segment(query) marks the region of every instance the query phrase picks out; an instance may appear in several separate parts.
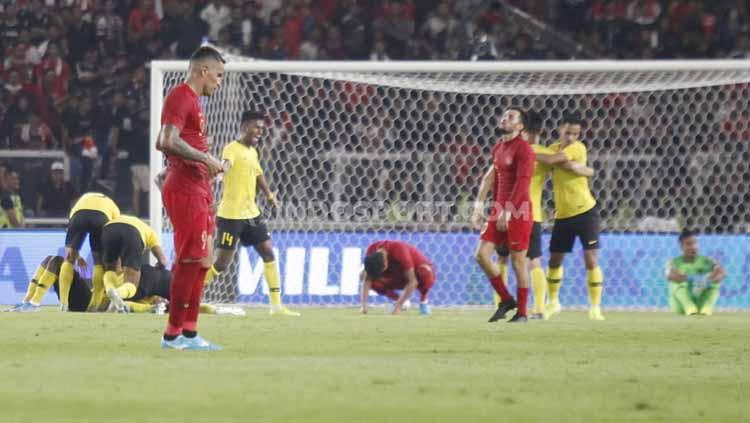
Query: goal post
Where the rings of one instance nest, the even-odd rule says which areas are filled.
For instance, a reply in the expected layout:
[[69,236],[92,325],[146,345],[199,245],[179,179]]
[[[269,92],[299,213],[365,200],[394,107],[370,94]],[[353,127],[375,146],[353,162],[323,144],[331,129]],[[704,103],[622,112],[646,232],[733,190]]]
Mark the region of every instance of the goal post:
[[[742,210],[750,199],[750,109],[750,60],[473,62],[280,62],[229,58],[223,84],[214,96],[202,100],[214,155],[238,135],[240,112],[251,107],[265,111],[270,119],[269,132],[260,147],[262,165],[284,206],[275,211],[260,202],[272,233],[285,303],[321,305],[352,305],[358,302],[358,277],[363,251],[372,239],[397,238],[416,244],[435,262],[439,277],[431,299],[438,305],[490,304],[491,290],[472,258],[478,234],[468,224],[469,207],[496,138],[494,119],[497,111],[511,105],[534,109],[544,116],[543,144],[554,142],[562,112],[578,109],[586,121],[582,138],[588,149],[588,162],[597,170],[589,183],[598,201],[604,229],[601,263],[605,276],[604,306],[632,308],[662,308],[667,304],[663,270],[666,259],[680,254],[673,231],[685,226],[712,233],[702,238],[702,252],[716,257],[728,269],[727,292],[718,303],[725,307],[750,307],[747,285],[750,215]],[[213,301],[262,303],[267,300],[258,256],[242,249],[228,272],[207,290],[206,297]],[[187,61],[151,61],[151,179],[164,167],[164,156],[155,149],[164,95],[185,77]],[[567,305],[583,305],[586,301],[585,273],[578,245],[566,262],[566,280],[560,296]],[[150,219],[155,232],[164,234],[165,248],[171,250],[171,228],[163,210],[159,190],[152,185],[150,193]],[[548,188],[543,199],[549,229],[554,205]],[[549,231],[542,242],[546,262]],[[217,201],[222,185],[216,184]]]

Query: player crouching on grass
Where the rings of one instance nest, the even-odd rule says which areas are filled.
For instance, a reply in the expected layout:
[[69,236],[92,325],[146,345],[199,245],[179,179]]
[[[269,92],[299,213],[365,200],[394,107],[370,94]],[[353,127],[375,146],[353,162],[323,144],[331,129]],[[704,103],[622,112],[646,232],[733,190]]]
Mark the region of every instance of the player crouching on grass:
[[[374,242],[367,248],[364,263],[364,270],[361,274],[362,285],[361,292],[361,312],[365,315],[368,311],[368,298],[370,289],[395,301],[391,314],[398,314],[403,311],[407,302],[415,290],[420,291],[420,315],[430,315],[431,311],[428,302],[428,294],[435,282],[435,274],[434,265],[414,246],[405,242],[384,240]],[[402,290],[400,296],[395,290]]]
[[682,231],[678,237],[682,255],[671,260],[667,264],[665,273],[668,280],[669,290],[668,302],[671,310],[681,315],[709,315],[713,314],[713,307],[720,296],[720,284],[727,274],[720,264],[710,257],[699,255],[697,233],[687,229]]
[[[142,313],[162,313],[166,311],[169,303],[169,296],[172,279],[172,275],[170,271],[160,266],[152,266],[145,264],[140,267],[140,279],[136,293],[131,297],[123,301],[127,312]],[[22,304],[8,311],[17,312],[34,312],[40,310],[40,305],[49,289],[52,286],[59,300],[61,296],[59,282],[62,266],[64,260],[62,256],[47,256],[38,266],[34,276],[28,285],[27,293]],[[87,267],[87,263],[79,257],[77,263],[78,270],[74,268],[69,294],[70,306],[68,311],[77,312],[98,311],[90,305],[95,301],[91,280],[84,278],[79,270]],[[216,306],[209,304],[201,304],[201,312],[208,314],[222,314],[245,315],[244,310],[238,307],[230,307]],[[120,266],[117,266],[116,277],[116,288],[124,284],[124,275]],[[102,303],[104,309],[110,304],[106,298]],[[113,307],[109,307],[107,311],[115,311]]]

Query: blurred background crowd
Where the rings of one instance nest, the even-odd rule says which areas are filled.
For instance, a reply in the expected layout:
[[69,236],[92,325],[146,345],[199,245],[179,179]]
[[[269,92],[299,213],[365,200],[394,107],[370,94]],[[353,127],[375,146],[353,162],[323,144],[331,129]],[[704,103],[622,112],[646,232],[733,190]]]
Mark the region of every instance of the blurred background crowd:
[[[128,212],[145,216],[147,207],[149,144],[148,61],[155,59],[184,59],[206,39],[234,54],[274,60],[485,60],[750,58],[750,1],[638,0],[307,0],[0,0],[0,47],[3,53],[0,65],[0,187],[3,210],[18,209],[22,217],[64,217],[69,206],[79,193],[93,189],[110,192]],[[455,151],[459,168],[471,167],[477,150],[451,140],[452,145],[428,148],[439,151]],[[0,220],[0,226],[14,226],[7,216]],[[32,159],[18,151],[34,151]]]

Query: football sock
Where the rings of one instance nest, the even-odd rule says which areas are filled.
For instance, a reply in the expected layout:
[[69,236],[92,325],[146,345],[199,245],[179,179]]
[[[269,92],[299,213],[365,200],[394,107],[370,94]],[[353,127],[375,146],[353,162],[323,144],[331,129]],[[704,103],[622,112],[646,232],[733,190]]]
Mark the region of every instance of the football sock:
[[502,302],[503,301],[509,300],[513,298],[508,291],[505,285],[502,275],[498,275],[489,280],[490,282],[495,290],[495,291],[500,297]]
[[559,302],[559,291],[561,287],[564,274],[563,266],[555,268],[549,267],[547,271],[547,281],[549,301],[552,303]]
[[264,262],[263,273],[268,285],[269,290],[270,304],[273,305],[281,305],[281,299],[280,280],[279,273],[277,269],[275,260],[268,262]]
[[685,314],[693,314],[697,312],[697,307],[688,288],[687,283],[679,283],[675,288],[674,293],[674,297],[682,309]]
[[[169,319],[165,334],[176,337],[182,332],[184,321],[192,294],[193,282],[201,267],[200,263],[178,263],[173,264],[172,270],[173,276],[173,281],[170,288],[170,296]],[[165,339],[169,340],[166,336]]]
[[185,330],[183,330],[182,333],[183,336],[187,338],[195,338],[197,335],[197,331]]
[[[501,260],[498,264],[500,271],[500,276],[502,277],[502,281],[507,281],[508,279],[508,269],[507,262],[503,260]],[[494,292],[494,298],[495,306],[497,307],[502,300],[500,296],[497,292]]]
[[517,313],[522,316],[527,316],[527,306],[528,294],[529,288],[517,287]]
[[543,314],[545,309],[545,299],[547,287],[547,281],[543,270],[539,267],[535,267],[530,271],[531,285],[534,299],[533,314]]
[[185,330],[196,331],[198,317],[200,310],[200,304],[204,285],[205,275],[209,268],[199,267],[193,283],[191,295],[186,312],[183,327],[183,334]]
[[32,298],[31,297],[30,303],[37,305],[41,304],[44,296],[50,287],[54,284],[58,277],[53,273],[45,270],[42,274],[37,283],[36,289]]
[[599,266],[592,269],[587,270],[587,276],[590,306],[599,306],[601,302],[602,290],[603,275]]
[[69,296],[72,283],[74,276],[74,265],[66,260],[62,263],[59,274],[59,289],[60,301],[63,306],[68,306],[69,302]]
[[206,273],[205,279],[204,281],[204,285],[207,285],[211,283],[215,278],[221,274],[221,272],[217,271],[215,267],[212,265],[208,270]]
[[720,295],[720,284],[716,283],[710,283],[708,287],[702,292],[699,298],[700,310],[700,314],[711,315],[713,312],[713,308],[717,301]]
[[155,308],[153,304],[129,301],[124,301],[129,308],[130,312],[137,313],[147,313],[151,312]]
[[201,304],[199,307],[200,314],[216,314],[217,310],[215,306],[211,304]]
[[114,271],[106,271],[103,277],[103,286],[107,289],[116,289],[120,283],[119,283],[117,275]]
[[46,270],[43,266],[38,266],[32,279],[28,284],[27,291],[22,302],[27,303],[33,298],[35,292],[38,285],[38,281],[40,280],[42,275]]
[[93,288],[91,301],[90,302],[89,311],[93,311],[94,309],[99,307],[102,303],[105,296],[103,279],[104,277],[104,269],[102,265],[94,265],[92,277],[92,282]]
[[127,299],[132,297],[136,294],[137,288],[133,283],[127,282],[116,288],[118,293],[122,299]]

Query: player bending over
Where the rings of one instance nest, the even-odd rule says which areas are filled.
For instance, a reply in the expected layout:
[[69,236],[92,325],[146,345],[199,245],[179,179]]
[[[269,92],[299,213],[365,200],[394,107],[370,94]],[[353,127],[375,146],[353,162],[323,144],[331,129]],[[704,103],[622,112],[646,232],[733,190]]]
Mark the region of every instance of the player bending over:
[[[492,209],[482,231],[474,257],[501,299],[496,311],[490,318],[488,322],[494,322],[504,318],[507,312],[517,308],[516,313],[508,322],[527,322],[526,311],[529,282],[526,257],[533,224],[532,209],[529,196],[530,181],[534,165],[534,153],[522,134],[526,127],[527,119],[525,112],[516,108],[509,108],[500,116],[499,127],[505,133],[492,150],[492,163],[482,180],[472,215],[472,224],[478,229],[484,214],[484,202],[489,190],[493,189],[493,200]],[[505,282],[496,263],[492,261],[492,256],[498,246],[507,245],[518,284],[517,289],[517,303],[505,286]]]
[[[140,271],[144,254],[149,250],[159,262],[160,267],[166,267],[166,259],[160,245],[158,237],[152,229],[137,217],[122,215],[106,224],[102,232],[103,259],[105,268],[104,283],[106,296],[118,312],[126,312],[126,306],[122,300],[135,296],[141,278]],[[117,270],[120,263],[123,269],[124,281],[121,285],[117,283]],[[94,304],[97,309],[103,305]]]
[[264,262],[264,277],[268,284],[270,301],[270,314],[277,316],[300,316],[300,313],[290,311],[281,304],[280,278],[276,263],[269,231],[256,203],[256,190],[260,189],[274,208],[278,208],[278,203],[265,178],[260,162],[257,146],[266,131],[266,117],[259,111],[245,111],[241,118],[241,137],[225,146],[222,153],[225,172],[223,179],[223,193],[217,214],[218,236],[218,251],[215,262],[206,274],[206,284],[227,269],[231,263],[238,243],[246,247],[253,246]]
[[727,274],[720,264],[710,257],[699,255],[699,248],[697,232],[685,229],[679,236],[679,242],[682,255],[671,260],[667,263],[665,275],[668,281],[669,291],[668,302],[671,310],[679,314],[688,315],[709,315],[713,314],[713,308],[720,295],[720,284]]
[[[542,207],[542,194],[547,177],[552,167],[542,162],[535,161],[533,174],[531,178],[529,194],[532,206],[533,224],[527,254],[532,291],[534,302],[530,319],[540,319],[544,317],[547,282],[546,277],[541,265],[542,248],[541,244],[542,230],[541,226],[544,220],[544,211]],[[527,124],[523,135],[530,144],[535,155],[546,154],[555,154],[552,150],[538,143],[543,125],[543,120],[540,114],[534,111],[527,111]],[[564,161],[556,165],[584,176],[593,176],[593,169],[579,163],[569,161]],[[500,270],[503,280],[507,282],[507,262],[509,254],[506,244],[498,248]],[[495,301],[496,307],[502,301],[495,292]]]
[[78,258],[80,249],[86,236],[89,235],[89,242],[94,263],[94,267],[92,276],[95,300],[92,304],[101,303],[104,297],[104,288],[103,281],[104,271],[101,259],[101,235],[104,225],[112,219],[116,218],[121,214],[118,206],[106,195],[98,193],[86,193],[77,200],[70,212],[65,244],[66,250],[66,257],[60,271],[60,289],[61,311],[67,311],[69,304],[68,298],[74,276],[74,264]]
[[210,181],[223,170],[222,163],[216,158],[208,153],[207,128],[199,99],[200,96],[211,96],[220,87],[224,72],[224,61],[219,52],[212,48],[203,46],[197,49],[190,58],[187,78],[168,93],[162,109],[161,128],[157,137],[156,148],[166,155],[168,162],[167,175],[162,188],[162,200],[174,230],[175,261],[172,268],[174,275],[171,296],[173,305],[169,311],[169,321],[160,342],[162,348],[182,350],[186,349],[215,350],[222,349],[197,335],[197,324],[206,273],[212,264],[213,236],[215,223],[212,210],[213,196]]
[[553,166],[553,187],[555,207],[555,220],[550,242],[550,257],[547,276],[549,300],[545,312],[546,317],[559,313],[561,309],[559,293],[563,277],[563,262],[566,254],[572,252],[576,238],[579,238],[583,247],[590,303],[589,316],[590,320],[605,320],[600,307],[602,294],[603,274],[598,263],[600,220],[597,204],[589,188],[588,177],[572,171],[559,164],[566,162],[575,162],[585,166],[587,159],[587,148],[580,140],[583,123],[578,113],[567,113],[563,116],[560,141],[549,146],[555,154],[550,155],[542,154],[537,155],[537,160]]
[[[362,282],[361,295],[361,312],[365,315],[368,311],[368,296],[371,289],[380,295],[384,295],[395,302],[392,313],[399,315],[415,290],[420,291],[420,315],[431,315],[428,298],[428,294],[435,282],[435,269],[433,264],[413,245],[400,241],[383,240],[374,242],[367,247],[364,263],[364,270],[360,276]],[[399,295],[395,290],[403,290]]]

